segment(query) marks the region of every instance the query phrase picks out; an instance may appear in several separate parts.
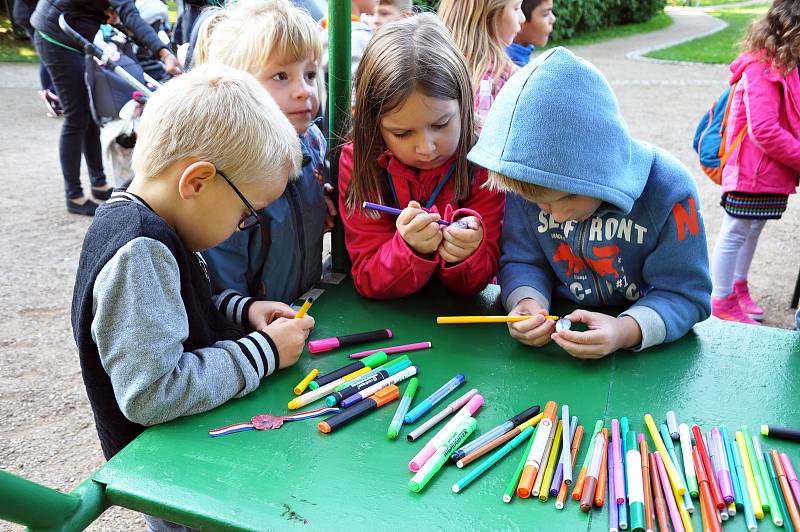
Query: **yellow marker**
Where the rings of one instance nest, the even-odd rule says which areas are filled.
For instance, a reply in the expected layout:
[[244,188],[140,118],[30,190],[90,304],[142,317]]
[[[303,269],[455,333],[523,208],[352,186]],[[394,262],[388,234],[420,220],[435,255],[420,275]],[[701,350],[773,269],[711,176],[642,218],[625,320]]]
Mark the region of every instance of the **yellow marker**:
[[647,427],[665,466],[673,491],[677,499],[686,492],[686,487],[672,462],[657,428],[654,422],[653,417],[649,414],[645,414],[644,419]]
[[540,412],[539,414],[519,425],[514,428],[519,428],[520,432],[524,431],[527,427],[532,426],[536,426],[539,422],[544,416],[544,412]]
[[559,447],[561,443],[563,429],[562,428],[562,420],[559,420],[557,426],[550,453],[544,473],[542,481],[542,488],[539,492],[539,500],[542,502],[547,502],[550,494],[549,489],[555,471],[557,459],[560,457],[560,451]]
[[[534,316],[441,316],[437,318],[437,324],[463,324],[486,323],[503,323],[524,321],[533,317]],[[558,321],[558,316],[548,315],[544,318]]]
[[[682,496],[675,495],[675,499],[684,528],[685,532],[694,532],[691,516],[687,510]],[[716,516],[711,515],[713,519],[716,519]]]
[[308,298],[304,303],[300,309],[298,311],[295,316],[295,318],[300,318],[304,317],[309,309],[313,303],[313,298]]
[[306,393],[290,401],[287,406],[290,410],[294,410],[313,402],[331,393],[335,387],[355,377],[371,371],[371,367],[364,367],[339,379],[335,380],[316,389]]
[[319,373],[318,369],[311,369],[313,370],[296,385],[293,392],[297,395],[301,395],[306,389],[308,385]]
[[764,511],[758,493],[748,453],[746,447],[743,434],[738,430],[735,435],[735,440],[738,446],[740,456],[745,476],[746,484],[755,516],[760,520],[764,518]]

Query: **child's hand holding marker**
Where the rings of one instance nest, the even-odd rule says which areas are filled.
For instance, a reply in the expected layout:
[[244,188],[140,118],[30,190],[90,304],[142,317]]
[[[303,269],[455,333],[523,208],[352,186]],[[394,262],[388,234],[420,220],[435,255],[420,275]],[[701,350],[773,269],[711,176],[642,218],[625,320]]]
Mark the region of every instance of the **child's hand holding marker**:
[[514,309],[509,312],[509,316],[526,315],[530,315],[531,319],[518,322],[507,323],[510,335],[518,341],[526,345],[538,347],[544,346],[550,341],[555,329],[555,320],[547,319],[547,312],[533,299],[527,298],[520,301]]
[[448,226],[444,227],[442,231],[443,239],[438,249],[438,253],[445,262],[450,263],[458,263],[464,261],[477,250],[483,240],[484,232],[479,219],[473,216],[468,216],[452,223]]
[[565,317],[573,323],[585,323],[589,330],[581,332],[570,330],[564,330],[552,333],[550,337],[561,347],[573,356],[579,358],[601,358],[620,349],[631,348],[641,344],[642,340],[641,330],[637,322],[630,316],[615,317],[600,313],[583,310],[576,310]]
[[284,317],[278,318],[265,327],[260,330],[267,334],[271,338],[274,343],[279,355],[279,369],[291,366],[298,360],[304,348],[308,336],[315,325],[314,318],[308,315],[298,318],[294,318],[295,314],[293,310],[288,318]]
[[412,200],[408,205],[399,215],[396,221],[396,227],[405,242],[420,255],[430,255],[437,251],[443,238],[442,232],[438,223],[441,217],[438,213],[429,213],[423,210],[418,202]]
[[248,320],[251,326],[255,330],[262,330],[275,320],[282,317],[287,318],[293,318],[296,312],[288,305],[281,302],[271,301],[255,301],[250,306],[248,310]]

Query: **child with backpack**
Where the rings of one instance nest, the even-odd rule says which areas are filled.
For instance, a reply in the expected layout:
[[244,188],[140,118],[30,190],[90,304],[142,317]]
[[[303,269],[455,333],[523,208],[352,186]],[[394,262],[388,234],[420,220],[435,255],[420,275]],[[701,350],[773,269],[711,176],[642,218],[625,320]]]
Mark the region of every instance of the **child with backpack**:
[[730,156],[722,168],[721,182],[723,191],[721,205],[725,211],[721,229],[713,252],[712,269],[713,285],[711,313],[721,319],[752,324],[763,318],[763,311],[750,296],[747,278],[760,233],[768,219],[780,219],[786,208],[789,195],[795,193],[800,169],[800,84],[797,65],[800,60],[797,51],[800,46],[800,6],[792,0],[776,0],[762,20],[751,26],[744,44],[744,51],[731,65],[731,83],[738,84],[732,93],[725,134],[725,146],[730,149]]

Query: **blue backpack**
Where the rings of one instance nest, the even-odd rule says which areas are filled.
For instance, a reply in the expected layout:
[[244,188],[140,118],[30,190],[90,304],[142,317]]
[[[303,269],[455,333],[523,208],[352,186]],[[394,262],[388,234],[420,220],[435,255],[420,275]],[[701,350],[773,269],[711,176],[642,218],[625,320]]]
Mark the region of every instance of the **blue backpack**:
[[726,148],[725,141],[730,108],[732,100],[731,96],[735,93],[737,82],[728,87],[714,103],[709,111],[704,114],[698,125],[694,136],[693,145],[694,151],[698,154],[701,168],[716,184],[721,183],[723,169],[732,153],[738,148],[747,133],[748,129],[747,124],[733,141],[730,146]]

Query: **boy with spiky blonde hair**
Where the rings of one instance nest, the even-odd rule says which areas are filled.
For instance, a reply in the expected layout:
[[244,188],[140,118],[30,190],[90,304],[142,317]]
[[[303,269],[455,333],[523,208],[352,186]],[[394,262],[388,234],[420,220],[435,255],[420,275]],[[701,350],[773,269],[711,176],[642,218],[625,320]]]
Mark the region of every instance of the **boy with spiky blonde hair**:
[[99,208],[83,244],[72,305],[72,325],[79,352],[82,372],[104,454],[109,459],[149,426],[211,409],[234,397],[243,396],[257,389],[263,377],[295,363],[314,324],[313,318],[293,319],[293,314],[276,312],[274,302],[247,300],[224,316],[214,304],[205,265],[197,251],[216,245],[238,229],[243,231],[258,224],[255,209],[262,208],[281,195],[289,175],[295,173],[300,163],[300,151],[294,130],[263,88],[249,74],[222,66],[200,67],[163,85],[151,98],[145,109],[133,158],[135,177],[126,192],[115,191],[110,200]]

